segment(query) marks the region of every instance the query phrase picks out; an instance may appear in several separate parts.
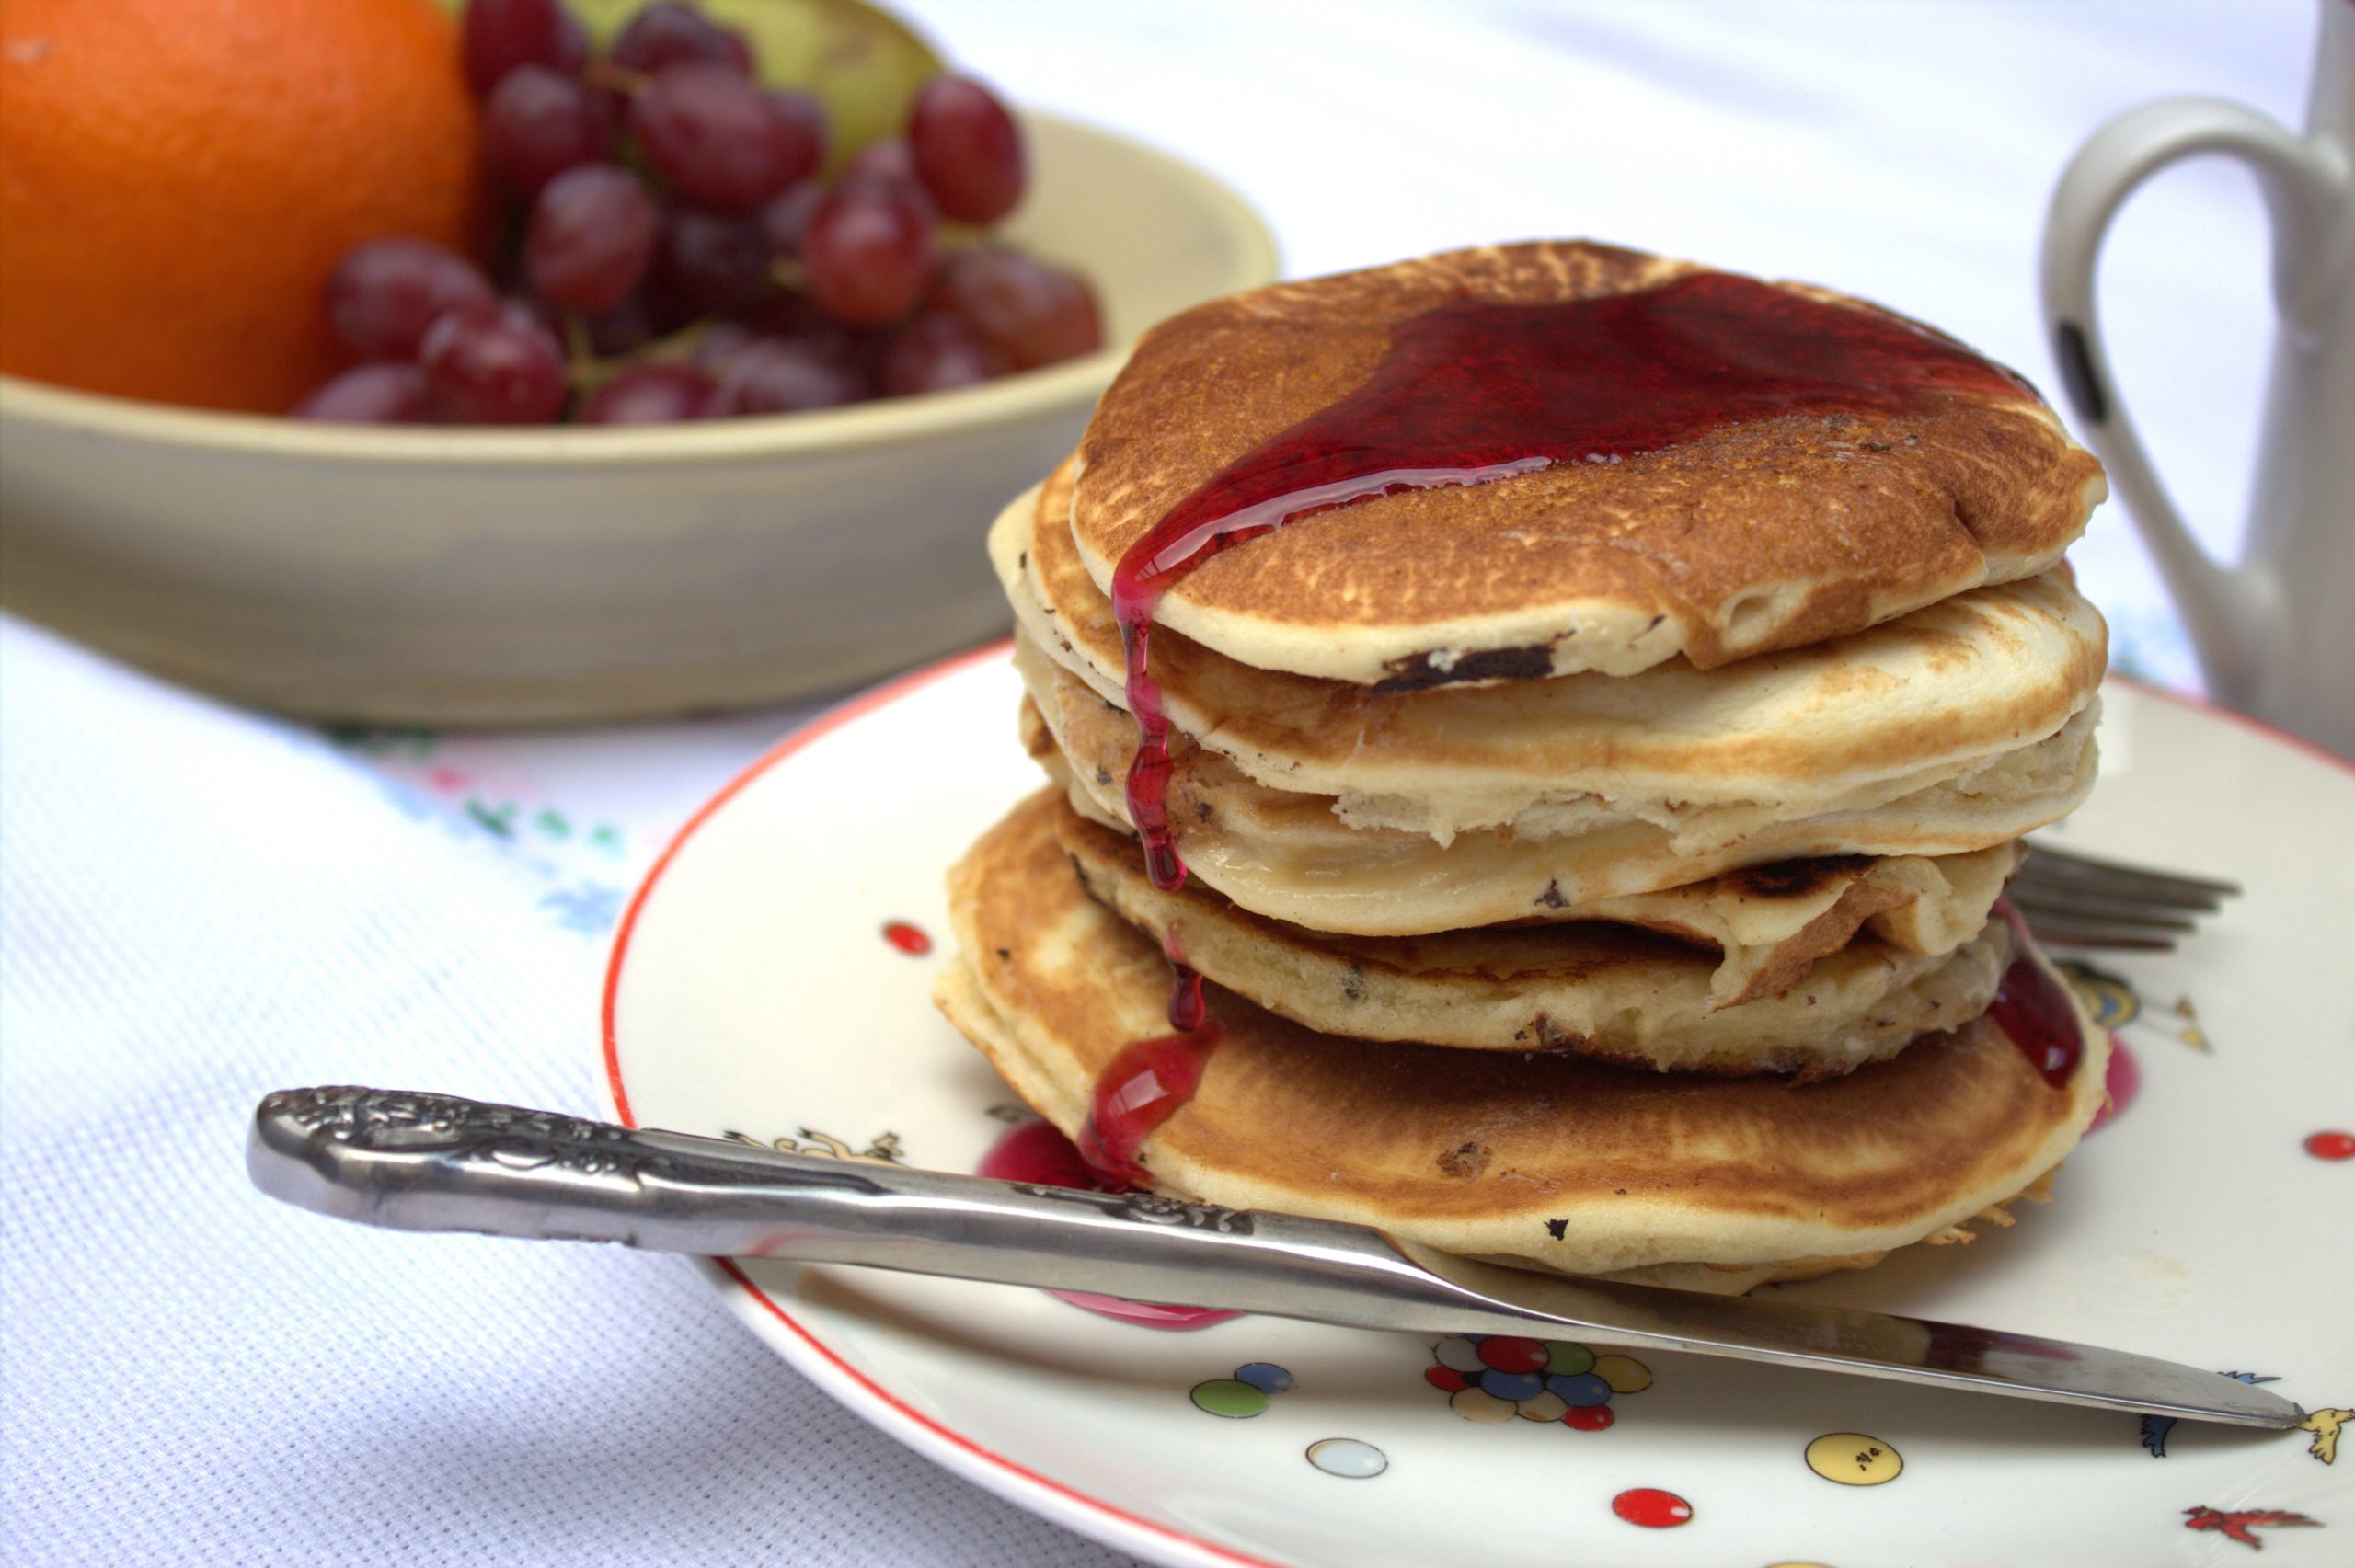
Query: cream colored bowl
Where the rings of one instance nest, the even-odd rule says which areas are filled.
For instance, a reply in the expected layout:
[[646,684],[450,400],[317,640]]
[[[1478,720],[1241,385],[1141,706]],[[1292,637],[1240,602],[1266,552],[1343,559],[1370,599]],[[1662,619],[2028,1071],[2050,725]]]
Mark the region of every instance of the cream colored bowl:
[[784,700],[839,688],[977,641],[1007,620],[982,543],[995,510],[1068,452],[1133,338],[1152,322],[1200,301],[1271,280],[1277,258],[1267,226],[1238,197],[1198,170],[1145,146],[1066,120],[1031,114],[1032,193],[1006,232],[1036,255],[1079,267],[1095,280],[1107,313],[1107,351],[976,388],[824,412],[639,429],[532,430],[338,426],[190,410],[83,394],[0,376],[0,603],[145,668],[240,701],[306,715],[385,722],[514,725],[672,714]]

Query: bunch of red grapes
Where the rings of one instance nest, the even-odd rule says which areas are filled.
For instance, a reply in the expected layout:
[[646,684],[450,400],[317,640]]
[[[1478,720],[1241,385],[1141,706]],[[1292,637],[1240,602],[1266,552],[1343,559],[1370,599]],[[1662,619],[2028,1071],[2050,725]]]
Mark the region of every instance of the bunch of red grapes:
[[363,361],[319,388],[293,411],[302,418],[367,422],[639,424],[804,410],[965,386],[1094,350],[1103,341],[1097,302],[1086,280],[980,235],[1020,200],[1028,172],[1018,128],[988,89],[959,75],[935,76],[915,94],[903,136],[871,143],[825,182],[829,116],[815,97],[761,86],[746,39],[687,6],[663,0],[637,12],[600,59],[559,0],[468,0],[462,29],[466,74],[482,103],[486,158],[516,222],[497,280],[463,256],[421,240],[389,236],[345,256],[327,283],[327,311],[339,341]]

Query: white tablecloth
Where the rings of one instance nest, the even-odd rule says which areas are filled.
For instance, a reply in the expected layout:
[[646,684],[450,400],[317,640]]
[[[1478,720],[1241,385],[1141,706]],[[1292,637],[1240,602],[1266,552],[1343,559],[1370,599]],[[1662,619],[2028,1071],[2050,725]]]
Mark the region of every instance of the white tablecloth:
[[[245,1117],[270,1087],[339,1080],[592,1111],[593,1010],[606,938],[628,887],[684,815],[806,710],[553,736],[323,735],[180,693],[17,624],[0,624],[0,1553],[12,1562],[1081,1564],[1114,1559],[898,1449],[772,1359],[678,1261],[598,1249],[385,1235],[293,1213],[251,1193],[238,1162]],[[946,3],[907,6],[960,59],[1017,97],[1182,149],[1245,190],[1275,222],[1291,271],[1307,274],[1489,238],[1581,234],[1845,288],[1934,320],[2051,385],[2030,281],[2042,201],[2069,150],[2107,114],[2173,91],[2229,95],[2295,121],[2314,10],[2304,0],[1752,3]],[[2237,174],[2196,169],[2169,177],[2125,218],[2105,282],[2122,381],[2186,507],[2222,548],[2234,536],[2266,333],[2261,209]],[[2105,514],[2075,557],[2128,668],[2181,681],[2189,660],[2123,518]]]

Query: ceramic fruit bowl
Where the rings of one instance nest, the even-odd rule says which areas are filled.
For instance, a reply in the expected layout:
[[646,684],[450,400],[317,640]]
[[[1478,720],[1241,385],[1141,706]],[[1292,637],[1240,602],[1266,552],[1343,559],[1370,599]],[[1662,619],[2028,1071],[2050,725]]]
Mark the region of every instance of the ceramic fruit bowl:
[[848,685],[982,639],[1006,619],[981,541],[997,508],[1067,453],[1132,339],[1154,321],[1202,300],[1272,280],[1277,258],[1268,227],[1233,191],[1168,155],[1065,120],[1028,114],[1031,195],[1001,233],[1035,256],[1082,270],[1097,287],[1109,346],[1099,353],[963,390],[817,412],[634,429],[340,426],[167,407],[0,378],[0,604],[161,674],[247,703],[308,716],[385,723],[517,726],[671,715],[788,700]]

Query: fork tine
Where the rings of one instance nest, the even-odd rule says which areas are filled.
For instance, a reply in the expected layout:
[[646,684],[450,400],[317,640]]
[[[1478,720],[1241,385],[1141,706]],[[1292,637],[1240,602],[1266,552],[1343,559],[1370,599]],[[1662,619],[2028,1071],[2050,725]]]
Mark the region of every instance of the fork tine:
[[2016,882],[2006,893],[2014,905],[2025,913],[2048,915],[2062,920],[2074,919],[2182,932],[2193,931],[2195,923],[2177,908],[2133,902],[2086,893],[2064,886],[2019,887]]
[[2173,938],[2155,936],[2146,932],[2074,921],[2063,923],[2030,918],[2028,924],[2038,941],[2049,946],[2080,946],[2146,952],[2172,952],[2177,944]]
[[2012,882],[2009,894],[2016,903],[2023,897],[2052,896],[2101,901],[2109,907],[2172,910],[2196,914],[2216,913],[2222,907],[2223,895],[2173,887],[2147,890],[2134,885],[2100,878],[2031,872],[2024,869]]
[[2012,887],[2014,898],[2044,895],[2097,900],[2112,907],[2174,910],[2195,914],[2213,913],[2222,908],[2223,895],[2170,887],[2154,890],[2104,878],[2024,872],[2015,877]]
[[2196,895],[2216,898],[2239,895],[2244,891],[2238,883],[2129,865],[2031,842],[2031,852],[2021,870],[2023,875],[2033,869],[2039,876],[2109,887],[2122,894],[2157,901],[2185,900]]
[[2048,944],[2169,952],[2176,946],[2175,933],[2194,931],[2191,916],[2217,912],[2223,898],[2241,893],[2238,884],[2129,865],[2033,843],[2005,893],[2039,939]]

